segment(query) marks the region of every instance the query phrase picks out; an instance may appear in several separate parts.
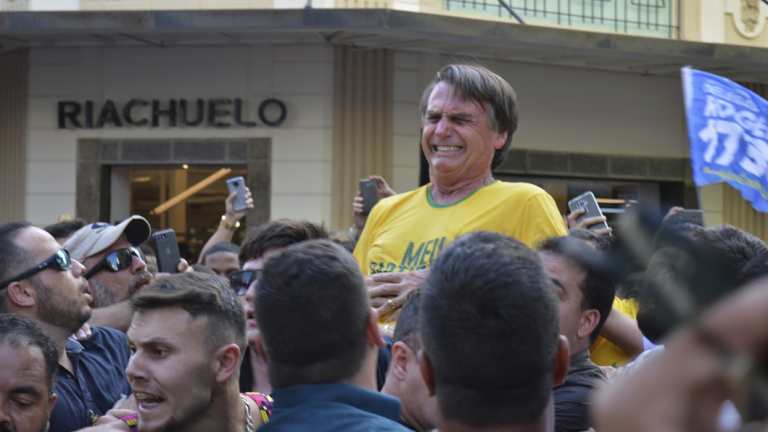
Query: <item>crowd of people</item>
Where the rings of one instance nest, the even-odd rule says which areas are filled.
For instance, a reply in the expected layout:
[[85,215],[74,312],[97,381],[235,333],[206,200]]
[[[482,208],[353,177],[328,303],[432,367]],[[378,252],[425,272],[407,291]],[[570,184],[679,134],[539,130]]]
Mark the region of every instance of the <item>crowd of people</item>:
[[181,259],[175,274],[159,273],[148,241],[153,227],[139,214],[114,225],[95,221],[69,221],[41,228],[22,221],[0,225],[0,432],[223,431],[516,431],[520,432],[731,431],[754,427],[768,416],[763,380],[768,334],[768,248],[762,240],[732,226],[701,227],[675,218],[675,210],[657,220],[640,208],[622,228],[590,229],[606,219],[561,215],[551,195],[535,185],[494,180],[492,170],[505,159],[518,124],[518,107],[514,90],[503,78],[481,66],[454,64],[441,69],[424,92],[421,104],[421,149],[429,164],[430,183],[397,195],[380,176],[372,176],[381,200],[365,215],[360,195],[353,201],[353,239],[340,240],[321,225],[301,220],[275,219],[250,230],[240,246],[231,242],[245,211],[235,212],[228,196],[222,221],[194,264]]

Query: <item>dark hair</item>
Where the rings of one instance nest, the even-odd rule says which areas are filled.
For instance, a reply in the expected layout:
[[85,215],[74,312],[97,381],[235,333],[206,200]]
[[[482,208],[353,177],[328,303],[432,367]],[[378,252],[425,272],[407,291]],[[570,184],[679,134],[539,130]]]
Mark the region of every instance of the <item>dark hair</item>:
[[556,302],[550,280],[545,274],[538,255],[519,241],[495,233],[479,232],[461,237],[444,251],[432,265],[421,295],[422,333],[424,350],[433,367],[438,402],[443,418],[476,427],[530,423],[541,418],[551,397],[554,376],[554,363],[559,343],[559,328]]
[[366,331],[369,314],[369,302],[362,275],[352,255],[340,246],[328,240],[311,240],[291,246],[267,260],[257,284],[255,300],[256,315],[268,356],[270,381],[275,388],[301,384],[340,382],[354,375],[361,368],[367,346]]
[[611,311],[616,289],[614,281],[592,270],[581,262],[580,258],[596,252],[586,241],[570,236],[549,238],[539,245],[539,252],[551,253],[566,259],[581,269],[584,273],[584,280],[579,286],[583,296],[581,306],[582,311],[595,308],[601,315],[597,325],[590,335],[590,340],[595,341]]
[[224,252],[232,253],[239,256],[240,251],[240,247],[232,242],[227,241],[223,241],[215,244],[206,249],[204,253],[202,258],[201,263],[204,263],[208,256],[215,253]]
[[50,234],[56,239],[66,238],[70,236],[88,223],[84,220],[76,217],[76,219],[64,221],[48,225],[42,228]]
[[394,330],[393,339],[394,342],[402,341],[413,350],[418,351],[421,347],[420,326],[421,312],[420,314],[421,289],[415,289],[409,293],[401,310]]
[[249,260],[261,258],[267,251],[283,248],[307,240],[328,238],[328,234],[323,227],[307,221],[303,221],[287,219],[280,219],[268,222],[253,229],[249,232],[241,247],[239,257],[241,264]]
[[46,335],[45,335],[36,322],[28,318],[14,314],[2,313],[0,316],[0,345],[6,344],[15,349],[26,347],[36,347],[40,349],[45,361],[47,383],[51,392],[58,365],[58,351],[53,341]]
[[208,319],[208,333],[207,337],[210,348],[218,347],[223,344],[236,343],[244,351],[246,344],[245,331],[246,321],[242,305],[225,279],[217,276],[198,272],[185,272],[156,279],[148,286],[140,290],[132,297],[131,302],[134,311],[141,311],[174,307],[179,307],[186,311],[194,318],[202,316]]
[[498,133],[507,133],[507,138],[502,148],[495,151],[491,168],[496,168],[502,163],[509,151],[512,137],[518,126],[517,96],[513,88],[502,77],[482,66],[463,64],[452,64],[444,67],[437,72],[432,82],[427,86],[422,95],[420,106],[420,113],[423,119],[427,109],[428,101],[434,87],[439,83],[444,82],[451,85],[458,96],[464,99],[477,102],[485,108],[490,126]]
[[[14,222],[0,225],[0,281],[13,277],[22,271],[26,270],[30,257],[26,250],[15,242],[15,240],[22,230],[32,226],[27,222]],[[0,286],[0,313],[7,312],[5,294],[2,292],[4,287]]]
[[601,251],[609,249],[612,243],[613,236],[599,235],[588,229],[582,228],[570,228],[568,231],[568,236],[582,240],[590,244],[594,245],[595,248]]

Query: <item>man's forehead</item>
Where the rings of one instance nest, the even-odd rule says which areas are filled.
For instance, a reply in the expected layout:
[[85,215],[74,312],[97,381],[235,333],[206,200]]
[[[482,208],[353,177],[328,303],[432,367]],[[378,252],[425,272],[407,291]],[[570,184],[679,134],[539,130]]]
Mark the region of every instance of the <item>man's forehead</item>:
[[[456,113],[485,112],[487,104],[477,100],[470,98],[462,94],[451,84],[444,82],[440,82],[435,85],[431,91],[428,99],[426,108],[428,112],[443,112]],[[450,103],[446,107],[446,102]]]
[[134,342],[141,342],[148,341],[154,338],[161,338],[170,340],[174,340],[180,338],[184,338],[191,334],[199,333],[199,328],[202,323],[204,317],[193,317],[189,312],[178,306],[165,307],[141,310],[135,311],[127,333],[129,339]]
[[0,381],[4,382],[9,378],[16,378],[11,380],[17,384],[31,385],[29,384],[45,384],[47,381],[45,359],[40,347],[21,344],[17,346],[6,343],[0,343],[0,377]]
[[39,259],[43,259],[53,254],[62,247],[48,232],[36,227],[28,227],[17,236],[14,241],[17,245],[25,250],[31,255]]

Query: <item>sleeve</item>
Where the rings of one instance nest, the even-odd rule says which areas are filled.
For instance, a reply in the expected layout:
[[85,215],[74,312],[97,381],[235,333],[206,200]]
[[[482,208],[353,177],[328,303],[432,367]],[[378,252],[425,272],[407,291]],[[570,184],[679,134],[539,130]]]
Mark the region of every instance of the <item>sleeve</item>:
[[546,191],[541,190],[533,195],[527,200],[524,220],[523,224],[524,228],[519,237],[520,240],[531,248],[536,248],[538,244],[547,239],[553,237],[558,237],[567,235],[567,230],[563,219],[553,198]]
[[382,203],[381,201],[374,206],[359,237],[354,250],[353,255],[357,262],[363,275],[368,277],[369,273],[369,267],[368,252],[375,238],[376,227],[377,227],[381,218],[382,208]]

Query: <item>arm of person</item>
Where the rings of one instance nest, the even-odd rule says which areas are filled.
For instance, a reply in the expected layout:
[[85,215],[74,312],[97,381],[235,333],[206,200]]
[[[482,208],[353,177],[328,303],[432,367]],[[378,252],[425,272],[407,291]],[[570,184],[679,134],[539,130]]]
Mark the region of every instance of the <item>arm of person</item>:
[[600,335],[606,338],[624,351],[628,356],[635,357],[644,351],[644,340],[636,321],[632,319],[615,309],[614,308],[609,315],[600,333]]
[[620,376],[597,392],[594,402],[594,416],[599,432],[681,431],[716,431],[721,406],[726,399],[739,400],[743,393],[741,383],[753,381],[746,375],[750,359],[768,348],[768,280],[764,279],[743,289],[719,303],[703,314],[700,320],[673,333],[667,340],[664,352],[639,365],[632,372]]
[[233,192],[225,199],[225,213],[220,222],[216,230],[204,245],[199,255],[197,264],[203,264],[202,260],[205,255],[205,251],[212,246],[221,242],[231,242],[238,223],[246,214],[248,209],[252,209],[254,207],[252,195],[249,189],[246,186],[246,202],[247,210],[240,212],[235,212],[233,208],[233,204],[237,194]]

